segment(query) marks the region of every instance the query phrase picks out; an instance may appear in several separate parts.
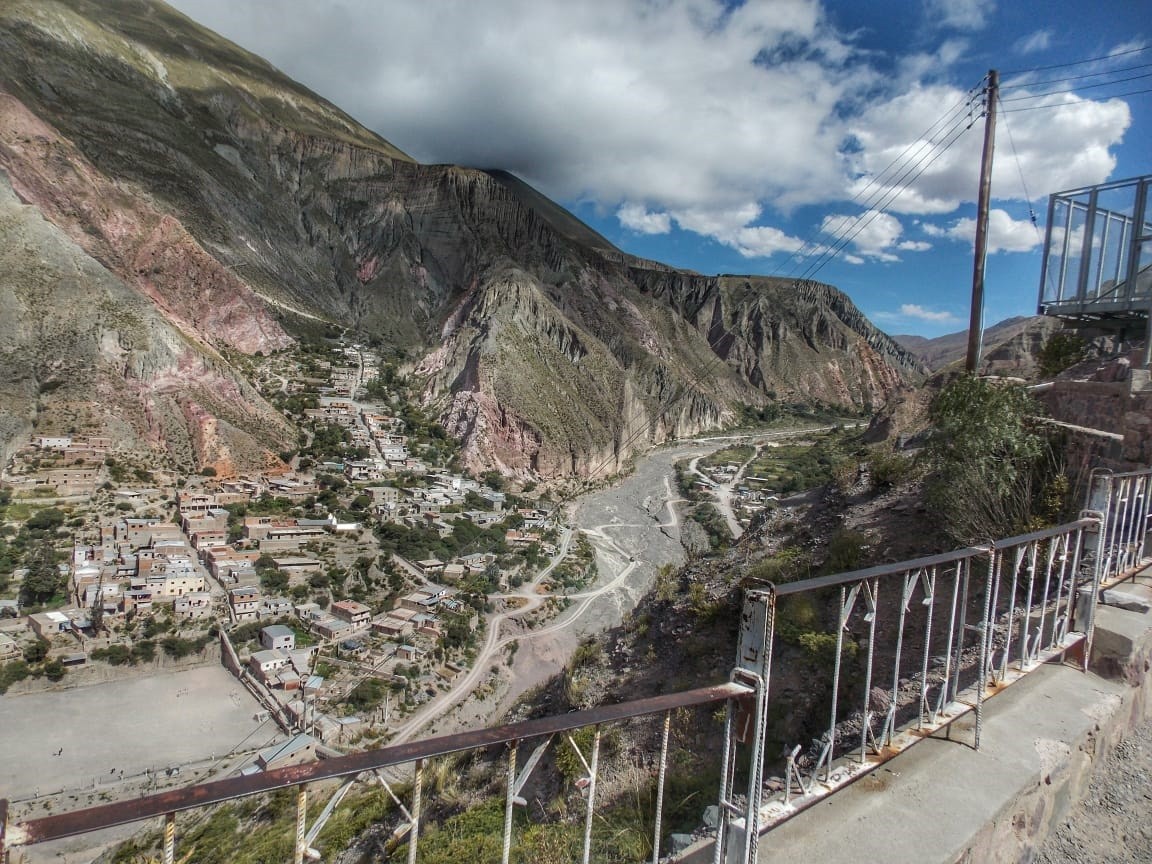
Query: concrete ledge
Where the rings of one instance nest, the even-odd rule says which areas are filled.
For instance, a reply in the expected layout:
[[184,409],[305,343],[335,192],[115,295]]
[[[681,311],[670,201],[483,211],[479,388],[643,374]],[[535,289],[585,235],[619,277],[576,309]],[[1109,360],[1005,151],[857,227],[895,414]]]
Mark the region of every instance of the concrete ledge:
[[[972,749],[974,714],[958,720],[948,736],[932,737],[904,752],[855,784],[806,810],[759,840],[759,862],[816,862],[830,864],[882,861],[886,864],[968,864],[1030,861],[1050,830],[1057,825],[1086,790],[1095,763],[1148,715],[1152,691],[1144,682],[1152,657],[1152,615],[1100,606],[1090,672],[1056,663],[1043,667],[986,703],[980,751]],[[710,860],[712,848],[695,848],[687,861]]]

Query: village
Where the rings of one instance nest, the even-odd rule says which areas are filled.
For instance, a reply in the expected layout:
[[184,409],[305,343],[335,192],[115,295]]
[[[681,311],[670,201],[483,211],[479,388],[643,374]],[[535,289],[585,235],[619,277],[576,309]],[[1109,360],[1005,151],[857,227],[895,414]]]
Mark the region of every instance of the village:
[[258,472],[229,472],[208,464],[195,474],[182,475],[118,454],[107,437],[36,436],[4,471],[0,509],[6,522],[0,552],[13,567],[0,578],[0,689],[106,680],[99,668],[130,676],[165,675],[186,664],[213,662],[227,669],[259,705],[252,719],[280,727],[280,739],[238,769],[246,773],[314,759],[326,750],[379,746],[406,717],[446,693],[473,663],[489,617],[536,597],[557,598],[543,607],[555,615],[565,594],[596,578],[590,542],[562,523],[559,509],[545,498],[506,493],[499,475],[476,478],[452,467],[452,449],[438,428],[415,416],[399,392],[372,385],[381,367],[379,358],[360,346],[338,345],[320,353],[269,358],[266,380],[274,398],[306,431],[305,445]]

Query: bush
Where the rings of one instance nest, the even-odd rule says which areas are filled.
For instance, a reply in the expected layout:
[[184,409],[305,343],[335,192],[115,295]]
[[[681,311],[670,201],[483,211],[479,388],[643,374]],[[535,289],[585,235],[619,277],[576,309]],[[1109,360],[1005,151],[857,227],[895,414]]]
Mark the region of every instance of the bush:
[[29,663],[35,663],[40,662],[46,658],[50,648],[50,643],[43,639],[38,639],[24,649],[23,654],[24,659]]
[[1087,343],[1079,336],[1065,332],[1056,332],[1051,335],[1042,347],[1038,355],[1039,372],[1041,377],[1048,378],[1054,377],[1063,371],[1083,360],[1087,354]]
[[882,491],[899,486],[912,479],[916,473],[916,466],[914,460],[909,456],[905,456],[888,449],[878,448],[870,454],[869,461],[870,480],[872,491]]
[[3,694],[11,685],[27,678],[30,674],[30,670],[27,662],[21,659],[9,662],[0,667],[0,694]]
[[1042,493],[1062,471],[1050,441],[1038,431],[1032,418],[1041,413],[1040,407],[1022,386],[991,382],[965,374],[949,383],[929,406],[933,429],[927,449],[934,471],[928,485],[928,499],[943,528],[958,543],[969,544],[1022,532],[1035,525]]
[[200,474],[205,477],[216,477],[217,473],[216,469],[210,465],[206,465],[201,469]]

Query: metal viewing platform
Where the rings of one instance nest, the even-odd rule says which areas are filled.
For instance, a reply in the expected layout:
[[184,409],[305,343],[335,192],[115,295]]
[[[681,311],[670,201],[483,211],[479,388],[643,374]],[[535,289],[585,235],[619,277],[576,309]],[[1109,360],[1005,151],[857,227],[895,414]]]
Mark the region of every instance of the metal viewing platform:
[[1152,305],[1152,209],[1149,202],[1152,174],[1140,177],[1051,194],[1049,202],[1038,306],[1039,314],[1057,317],[1078,326],[1091,326],[1136,337],[1142,336]]

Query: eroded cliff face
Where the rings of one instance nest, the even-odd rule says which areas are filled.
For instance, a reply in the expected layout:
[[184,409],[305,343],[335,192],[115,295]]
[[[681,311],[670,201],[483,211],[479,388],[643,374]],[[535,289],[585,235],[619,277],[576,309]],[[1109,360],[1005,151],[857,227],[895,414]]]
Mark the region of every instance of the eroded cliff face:
[[[186,469],[217,461],[224,468],[242,468],[265,463],[271,450],[290,438],[290,429],[242,377],[168,320],[151,300],[126,284],[43,217],[35,206],[20,202],[4,172],[0,171],[0,330],[0,421],[0,453],[6,458],[11,448],[36,428],[45,433],[101,433],[110,435],[120,448],[152,450]],[[196,435],[196,428],[208,419],[192,416],[202,404],[213,417],[229,418],[234,428],[226,466],[218,454],[218,435]]]
[[[113,13],[92,0],[12,0],[0,13],[0,163],[17,194],[130,292],[139,325],[93,331],[95,345],[130,345],[125,355],[99,361],[133,385],[106,397],[136,400],[125,413],[150,445],[228,467],[253,450],[243,436],[272,443],[288,432],[222,356],[225,349],[251,353],[290,345],[284,325],[296,315],[359,330],[407,352],[426,385],[425,401],[464,442],[468,464],[548,477],[613,473],[632,455],[668,438],[720,427],[738,416],[740,406],[777,400],[861,407],[879,402],[918,367],[914,359],[869,324],[844,295],[827,285],[741,277],[708,278],[632,258],[510,174],[418,163],[263,62],[155,1],[123,0]],[[12,363],[14,388],[24,394],[7,427],[27,429],[38,371]]]

